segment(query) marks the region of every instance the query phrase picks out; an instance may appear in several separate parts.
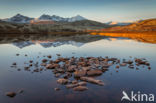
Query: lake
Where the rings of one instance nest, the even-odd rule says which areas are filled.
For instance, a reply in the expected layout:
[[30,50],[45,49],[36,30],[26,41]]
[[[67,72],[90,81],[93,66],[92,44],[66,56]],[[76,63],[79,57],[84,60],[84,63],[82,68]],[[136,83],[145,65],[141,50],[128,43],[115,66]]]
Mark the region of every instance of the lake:
[[[123,95],[122,92],[125,91],[129,96],[131,91],[138,93],[138,91],[143,94],[152,94],[156,95],[156,58],[156,46],[155,42],[143,42],[139,40],[130,38],[120,37],[107,36],[81,35],[83,36],[53,38],[53,37],[34,39],[23,41],[24,40],[19,41],[7,39],[5,40],[1,40],[0,49],[0,103],[120,103]],[[24,67],[27,66],[29,61],[33,59],[33,63],[41,63],[43,59],[47,58],[47,55],[51,55],[53,60],[58,58],[57,54],[62,55],[60,56],[65,58],[76,57],[110,57],[117,58],[121,60],[125,59],[128,60],[132,60],[135,58],[145,58],[150,64],[150,69],[146,66],[142,65],[137,68],[129,68],[126,66],[118,68],[115,68],[115,65],[111,66],[108,71],[105,72],[101,75],[95,78],[104,82],[104,86],[101,86],[87,82],[88,90],[84,91],[73,91],[72,89],[68,89],[63,85],[58,84],[55,75],[52,71],[47,69],[43,69],[42,71],[36,72],[32,71],[39,66],[32,66],[30,71],[25,70]],[[25,92],[19,93],[13,98],[7,97],[4,93],[12,91],[17,92],[22,89]],[[12,67],[12,63],[16,62],[18,66]],[[61,89],[58,92],[53,89],[57,87]],[[129,102],[125,100],[123,103]],[[155,38],[155,36],[152,37]]]

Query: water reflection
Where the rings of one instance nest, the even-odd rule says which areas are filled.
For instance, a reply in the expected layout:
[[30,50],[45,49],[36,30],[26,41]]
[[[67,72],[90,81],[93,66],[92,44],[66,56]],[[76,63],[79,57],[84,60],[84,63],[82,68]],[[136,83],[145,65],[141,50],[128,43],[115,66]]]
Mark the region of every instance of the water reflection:
[[97,35],[107,36],[114,37],[121,37],[128,38],[139,41],[139,42],[152,43],[156,43],[156,33],[92,33],[90,34]]

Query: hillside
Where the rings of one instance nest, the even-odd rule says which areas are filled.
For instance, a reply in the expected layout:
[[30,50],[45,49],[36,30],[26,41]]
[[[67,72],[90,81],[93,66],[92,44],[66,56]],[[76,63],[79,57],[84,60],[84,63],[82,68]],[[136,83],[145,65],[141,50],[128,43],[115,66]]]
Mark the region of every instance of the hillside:
[[0,24],[0,34],[52,34],[57,32],[61,33],[59,32],[75,32],[75,33],[79,32],[83,32],[87,30],[100,29],[110,27],[110,26],[99,22],[88,20],[81,20],[83,21],[67,22],[56,22],[53,24],[26,24],[12,23],[1,21]]
[[99,30],[99,31],[106,32],[156,32],[156,19],[147,19],[149,20],[145,20],[135,23],[125,26],[119,26],[103,29]]

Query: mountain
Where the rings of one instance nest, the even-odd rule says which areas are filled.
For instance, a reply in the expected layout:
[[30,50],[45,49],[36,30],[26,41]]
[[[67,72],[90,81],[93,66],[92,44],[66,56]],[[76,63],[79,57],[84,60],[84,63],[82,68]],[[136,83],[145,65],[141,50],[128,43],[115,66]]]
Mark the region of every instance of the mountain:
[[79,15],[69,18],[64,18],[59,16],[53,15],[52,16],[45,14],[41,15],[40,17],[35,19],[36,18],[32,18],[25,16],[24,16],[20,14],[16,14],[16,15],[10,18],[4,19],[2,20],[4,21],[14,23],[31,23],[29,22],[33,20],[34,21],[38,20],[36,21],[50,21],[65,22],[72,22],[84,20],[88,20],[87,19]]
[[148,20],[143,20],[133,23],[129,25],[123,26],[119,26],[103,29],[99,31],[108,32],[156,32],[156,19],[146,19]]
[[49,15],[44,14],[42,15],[37,19],[40,20],[46,20],[59,21],[65,21],[65,18],[59,16],[53,15],[51,16]]
[[73,22],[78,21],[87,20],[87,19],[79,15],[72,17],[68,19],[68,22]]
[[10,18],[6,19],[4,19],[4,21],[16,23],[28,23],[35,18],[29,18],[31,17],[24,16],[20,14],[18,14]]
[[64,18],[59,16],[53,15],[51,16],[49,15],[44,14],[42,15],[37,19],[40,20],[46,20],[59,21],[68,22],[72,22],[84,20],[88,20],[87,19],[79,15],[69,18]]

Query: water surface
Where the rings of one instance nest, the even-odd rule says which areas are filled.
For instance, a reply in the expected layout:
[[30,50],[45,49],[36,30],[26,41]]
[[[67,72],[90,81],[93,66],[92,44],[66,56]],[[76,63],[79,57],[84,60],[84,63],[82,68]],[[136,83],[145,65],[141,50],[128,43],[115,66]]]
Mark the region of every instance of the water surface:
[[[138,41],[126,38],[122,38],[108,37],[101,36],[99,37],[92,37],[88,39],[84,39],[84,37],[77,39],[54,39],[34,40],[15,42],[9,42],[0,44],[0,103],[81,103],[121,103],[122,92],[123,90],[129,93],[132,91],[144,93],[152,93],[156,95],[156,84],[155,80],[156,76],[156,44],[147,43],[143,42],[138,42]],[[48,55],[52,55],[52,60],[57,58],[56,54],[61,54],[62,57],[86,57],[90,56],[97,57],[101,56],[115,57],[120,59],[124,59],[145,58],[149,61],[151,69],[150,70],[145,66],[140,67],[139,70],[134,69],[130,69],[127,67],[123,67],[117,70],[114,66],[110,67],[109,70],[102,75],[96,78],[102,80],[105,84],[104,86],[100,86],[88,83],[86,85],[90,88],[86,91],[78,92],[68,89],[66,89],[65,86],[57,84],[57,79],[54,75],[50,70],[39,72],[25,71],[24,67],[29,60],[33,60],[35,62],[40,61]],[[18,94],[16,97],[12,98],[5,96],[5,92],[12,91],[17,91],[21,89],[25,90],[22,94]],[[10,67],[14,61],[18,64],[17,68]],[[57,87],[62,89],[59,91],[55,91],[54,88]],[[22,71],[17,71],[19,67]],[[16,56],[17,52],[21,55]],[[25,56],[26,53],[29,56]]]

